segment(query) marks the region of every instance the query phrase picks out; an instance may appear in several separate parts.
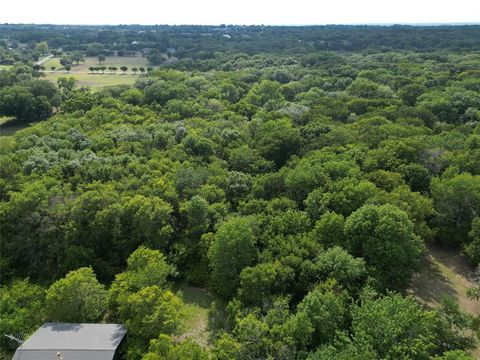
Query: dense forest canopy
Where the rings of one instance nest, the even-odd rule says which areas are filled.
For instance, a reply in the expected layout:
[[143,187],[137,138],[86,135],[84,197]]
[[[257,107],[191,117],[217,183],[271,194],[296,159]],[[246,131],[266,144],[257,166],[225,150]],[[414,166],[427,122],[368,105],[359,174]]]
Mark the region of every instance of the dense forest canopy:
[[[237,26],[69,26],[0,24],[0,102],[0,114],[30,126],[0,140],[0,341],[3,358],[8,359],[15,347],[3,334],[29,334],[45,321],[82,322],[122,322],[129,330],[124,352],[125,359],[473,359],[480,322],[478,315],[465,312],[449,297],[439,307],[428,307],[406,292],[413,275],[424,267],[429,245],[446,247],[453,254],[462,253],[475,268],[480,259],[480,26],[327,26],[293,27]],[[81,62],[83,57],[132,54],[145,57],[156,67],[139,76],[134,84],[91,89],[78,86],[66,75],[53,84],[35,63],[46,55]],[[181,288],[212,293],[205,328],[196,332],[188,327],[197,316]],[[472,288],[469,295],[479,300],[480,289]]]

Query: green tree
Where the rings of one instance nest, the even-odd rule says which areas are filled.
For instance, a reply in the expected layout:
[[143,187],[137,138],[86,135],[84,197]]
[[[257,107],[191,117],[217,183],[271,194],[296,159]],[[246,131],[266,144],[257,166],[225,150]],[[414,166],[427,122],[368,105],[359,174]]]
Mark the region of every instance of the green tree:
[[259,107],[265,107],[271,110],[279,108],[282,103],[284,102],[284,98],[281,92],[281,88],[279,83],[274,81],[264,80],[259,83],[255,83],[246,96],[245,99],[246,102]]
[[348,217],[345,223],[346,247],[352,255],[363,257],[382,288],[397,288],[406,284],[415,270],[419,268],[424,251],[424,245],[420,238],[413,231],[414,227],[407,214],[395,206],[391,205],[376,206],[372,205],[365,205]]
[[79,51],[76,51],[72,53],[71,57],[72,61],[74,61],[78,66],[79,62],[85,62],[85,58],[83,54]]
[[437,239],[444,243],[460,246],[464,246],[469,243],[468,232],[470,231],[473,218],[480,213],[480,176],[474,176],[466,173],[461,174],[449,179],[440,179],[436,178],[432,180],[431,190],[434,207],[437,213],[435,223],[438,228]]
[[464,250],[466,254],[473,264],[480,264],[480,217],[478,216],[472,220],[471,230],[468,235],[470,240],[468,242],[465,246]]
[[103,55],[98,55],[97,59],[98,59],[99,64],[103,64],[101,63],[104,62],[106,59],[107,58]]
[[4,88],[0,90],[0,114],[6,116],[13,116],[20,120],[27,121],[32,118],[35,112],[35,107],[36,103],[35,98],[31,92],[26,87],[19,85]]
[[296,314],[289,319],[285,325],[285,334],[295,342],[299,348],[307,348],[316,347],[321,344],[327,343],[333,340],[336,332],[346,327],[346,322],[348,295],[347,292],[338,287],[334,281],[327,281],[308,293],[302,301],[298,305]]
[[1,333],[0,344],[2,349],[9,349],[13,350],[11,342],[3,335],[8,334],[12,335],[17,334],[29,335],[41,325],[45,318],[45,290],[40,286],[30,283],[28,279],[23,280],[18,280],[7,286],[3,285],[0,289],[0,335]]
[[36,45],[34,50],[39,52],[42,55],[44,55],[48,53],[49,48],[47,42],[44,41],[37,44]]
[[211,283],[213,287],[222,297],[227,298],[234,296],[237,287],[239,283],[239,276],[244,267],[252,265],[256,256],[255,241],[250,220],[246,218],[234,217],[221,224],[216,233],[213,242],[208,251],[208,256],[212,272],[211,275]]
[[353,310],[352,318],[353,343],[359,348],[372,351],[377,359],[427,359],[436,352],[435,313],[431,311],[424,311],[412,296],[405,298],[397,294],[390,294],[376,300],[365,300],[361,306]]
[[120,303],[119,310],[119,318],[126,326],[129,333],[133,336],[138,336],[144,339],[151,339],[161,334],[172,334],[177,331],[184,315],[183,301],[169,290],[163,290],[159,287],[155,285],[153,286],[145,287],[138,291],[129,295],[125,300]]
[[73,77],[59,77],[57,80],[57,84],[60,90],[62,90],[65,92],[69,92],[73,90],[78,80],[77,80]]
[[111,309],[116,311],[121,303],[126,301],[129,295],[138,291],[145,287],[156,286],[160,288],[165,288],[166,284],[167,278],[172,272],[172,268],[166,261],[165,257],[160,251],[151,249],[141,246],[128,257],[127,264],[127,268],[124,272],[117,274],[109,290],[109,300]]
[[240,281],[239,298],[246,303],[261,306],[269,301],[275,289],[275,287],[280,281],[280,272],[278,268],[282,265],[278,263],[273,264],[271,263],[262,263],[252,267],[245,267],[240,274]]
[[186,341],[179,343],[174,343],[171,337],[163,334],[161,334],[158,338],[150,341],[150,345],[148,351],[148,353],[143,356],[142,360],[210,360],[209,353],[205,350],[192,339],[187,339]]
[[330,247],[334,245],[342,245],[344,242],[344,224],[345,220],[343,216],[335,213],[336,212],[328,212],[324,213],[316,223],[312,233],[313,238],[320,243],[326,247]]
[[86,267],[73,271],[69,272],[65,277],[57,281],[50,286],[46,293],[46,309],[47,315],[50,320],[64,322],[90,322],[97,321],[105,313],[107,302],[107,292],[104,287],[97,280],[92,268]]
[[261,156],[276,163],[277,167],[281,167],[298,149],[300,145],[300,134],[298,130],[292,126],[292,122],[288,119],[283,119],[279,120],[271,120],[259,125],[255,135],[254,142]]
[[367,273],[365,261],[361,258],[355,258],[342,248],[338,246],[334,246],[324,252],[320,253],[314,261],[305,261],[302,265],[302,272],[301,276],[303,281],[306,282],[306,288],[320,281],[326,281],[329,279],[333,279],[341,286],[350,291],[358,290],[365,281]]

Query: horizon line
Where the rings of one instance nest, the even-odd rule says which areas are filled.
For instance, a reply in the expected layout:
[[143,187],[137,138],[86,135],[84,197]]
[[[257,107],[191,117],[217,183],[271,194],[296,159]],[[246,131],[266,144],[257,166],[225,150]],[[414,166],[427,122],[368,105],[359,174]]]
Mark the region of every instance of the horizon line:
[[480,25],[480,22],[389,22],[383,23],[379,22],[365,23],[331,23],[303,24],[263,23],[249,24],[233,23],[229,24],[225,23],[216,24],[184,23],[142,23],[117,23],[113,24],[105,23],[51,23],[17,22],[19,23],[0,22],[0,26],[15,25],[27,25],[50,26],[194,26],[217,27],[240,26],[245,27],[252,26],[275,27],[303,27],[326,26],[396,26],[476,26]]

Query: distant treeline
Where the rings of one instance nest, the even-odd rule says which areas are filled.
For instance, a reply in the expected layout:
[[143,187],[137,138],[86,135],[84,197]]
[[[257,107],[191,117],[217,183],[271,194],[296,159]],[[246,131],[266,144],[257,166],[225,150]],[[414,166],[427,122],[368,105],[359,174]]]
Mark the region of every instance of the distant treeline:
[[480,50],[480,26],[475,25],[455,26],[410,26],[404,25],[382,26],[335,25],[298,27],[288,26],[171,26],[164,25],[154,26],[127,25],[112,26],[13,25],[0,25],[0,38],[7,38],[14,42],[30,44],[47,41],[51,48],[61,48],[66,51],[81,50],[85,51],[94,50],[97,43],[107,50],[138,50],[149,48],[165,51],[169,48],[176,48],[178,56],[184,57],[203,58],[213,57],[215,52],[244,52],[248,54],[265,53],[308,53],[316,50],[355,51],[372,49],[379,50],[406,50],[429,51],[440,49],[461,50]]

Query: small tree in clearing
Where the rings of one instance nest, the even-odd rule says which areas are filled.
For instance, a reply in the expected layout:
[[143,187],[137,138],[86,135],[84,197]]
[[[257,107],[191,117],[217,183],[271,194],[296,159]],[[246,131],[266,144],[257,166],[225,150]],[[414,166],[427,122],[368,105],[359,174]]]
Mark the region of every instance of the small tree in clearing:
[[94,67],[89,67],[89,71],[92,73],[95,73],[93,72],[97,69]]
[[142,74],[145,73],[145,68],[143,67],[139,67],[139,70]]
[[55,71],[56,67],[57,66],[51,66],[51,70],[54,71]]
[[137,73],[138,69],[136,67],[132,67],[132,69],[131,69],[134,73],[135,75]]
[[98,59],[99,64],[103,64],[101,63],[106,60],[106,57],[104,55],[100,55],[99,54]]
[[67,72],[68,74],[71,69],[71,65],[65,65],[65,67],[64,67]]
[[126,66],[121,66],[120,69],[125,74],[128,69],[128,67]]

